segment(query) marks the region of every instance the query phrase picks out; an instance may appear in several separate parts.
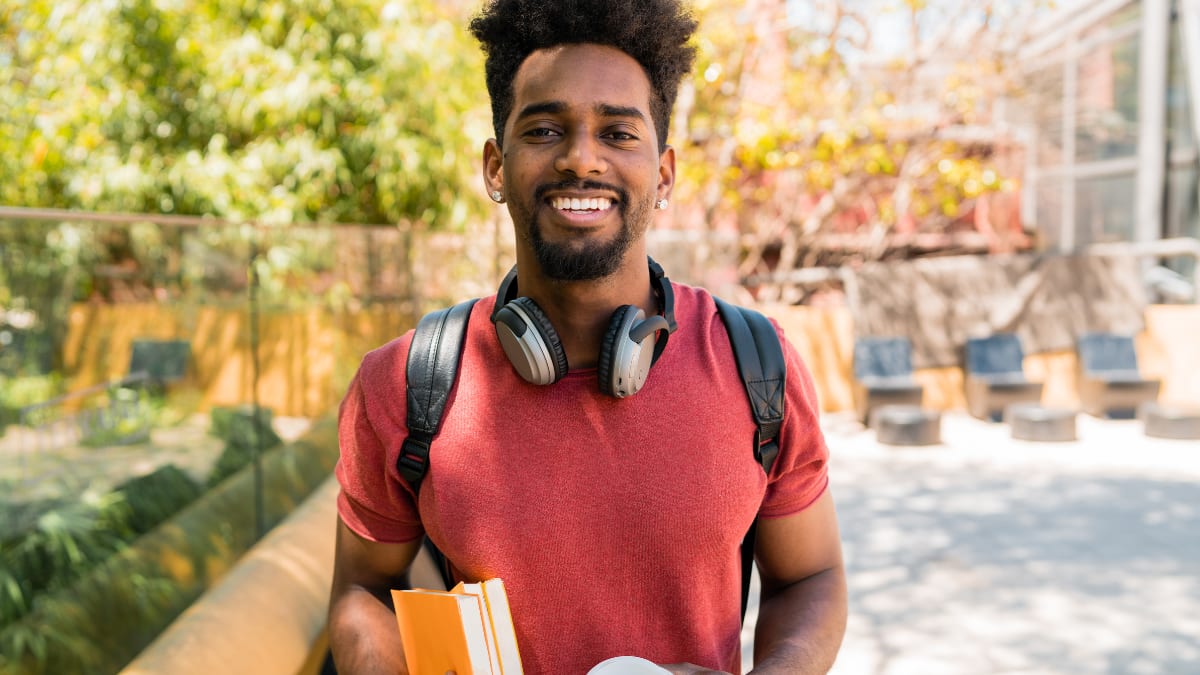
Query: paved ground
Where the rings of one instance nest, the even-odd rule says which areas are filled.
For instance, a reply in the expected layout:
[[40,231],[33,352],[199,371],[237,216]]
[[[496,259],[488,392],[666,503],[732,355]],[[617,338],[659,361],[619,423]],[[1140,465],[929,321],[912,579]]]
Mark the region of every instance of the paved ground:
[[[20,427],[9,427],[0,438],[0,497],[18,501],[56,498],[65,494],[102,493],[129,477],[146,474],[167,463],[172,463],[201,483],[205,482],[225,443],[209,433],[209,416],[195,415],[176,425],[152,430],[149,442],[124,446],[82,447],[63,431],[58,437]],[[310,426],[310,421],[299,418],[275,418],[272,423],[277,434],[285,440],[294,440]]]
[[[959,414],[947,414],[942,423],[943,445],[927,448],[885,447],[847,416],[829,415],[824,422],[832,453],[831,476],[838,506],[851,587],[851,618],[834,675],[1119,674],[1200,674],[1200,442],[1147,439],[1137,421],[1101,421],[1080,415],[1078,443],[1040,444],[1010,440],[1007,426],[984,423]],[[81,477],[148,470],[124,450],[85,450],[35,459],[19,456],[12,434],[1,443],[0,477],[7,487],[41,485],[43,473]],[[183,425],[151,455],[155,462],[168,458],[188,468],[211,461],[220,446],[201,452],[210,442],[203,425]],[[280,433],[293,438],[302,426]],[[751,619],[758,601],[751,598]]]
[[825,423],[832,454],[831,477],[837,501],[850,582],[850,622],[834,675],[1101,673],[1118,674],[1200,673],[1200,442],[1147,439],[1138,421],[1102,421],[1081,415],[1078,420],[1079,442],[1061,444],[1011,441],[1007,428],[951,413],[942,419],[943,445],[927,448],[898,448],[878,445],[873,434],[846,417],[830,416]]

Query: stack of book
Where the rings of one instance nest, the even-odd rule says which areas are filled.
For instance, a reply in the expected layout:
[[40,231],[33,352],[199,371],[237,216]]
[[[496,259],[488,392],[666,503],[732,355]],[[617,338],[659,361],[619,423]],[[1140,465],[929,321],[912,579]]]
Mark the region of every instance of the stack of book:
[[477,583],[460,583],[448,592],[419,589],[391,591],[410,675],[444,675],[448,670],[460,675],[524,675],[506,594],[502,580],[497,578]]

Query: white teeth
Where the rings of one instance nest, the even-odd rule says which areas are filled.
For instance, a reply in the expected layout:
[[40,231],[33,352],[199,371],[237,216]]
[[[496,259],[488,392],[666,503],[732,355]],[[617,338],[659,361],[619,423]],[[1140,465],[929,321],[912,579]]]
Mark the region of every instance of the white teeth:
[[608,210],[612,204],[611,200],[607,198],[597,198],[581,199],[577,198],[556,197],[551,202],[552,207],[559,210],[584,211],[592,210],[596,211]]

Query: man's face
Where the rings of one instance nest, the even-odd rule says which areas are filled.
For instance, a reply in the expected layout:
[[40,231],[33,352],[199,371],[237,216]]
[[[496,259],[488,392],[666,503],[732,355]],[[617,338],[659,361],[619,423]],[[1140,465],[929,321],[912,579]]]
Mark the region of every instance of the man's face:
[[590,280],[614,274],[632,244],[642,238],[651,221],[655,200],[668,195],[675,175],[673,149],[658,153],[658,138],[650,114],[651,85],[643,69],[633,58],[615,48],[589,44],[560,46],[532,53],[521,66],[514,81],[514,105],[506,126],[503,152],[490,141],[483,154],[488,187],[504,193],[518,233],[518,245],[528,246],[545,275],[559,280]]

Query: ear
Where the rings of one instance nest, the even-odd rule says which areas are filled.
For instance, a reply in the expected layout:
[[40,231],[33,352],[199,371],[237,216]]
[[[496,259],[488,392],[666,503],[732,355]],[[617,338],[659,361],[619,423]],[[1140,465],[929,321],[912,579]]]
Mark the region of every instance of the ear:
[[493,191],[504,193],[503,169],[503,153],[495,138],[486,140],[483,150],[483,174],[486,190],[489,194]]
[[658,198],[669,198],[672,192],[675,179],[675,152],[673,147],[668,145],[660,154],[659,181],[657,192]]

